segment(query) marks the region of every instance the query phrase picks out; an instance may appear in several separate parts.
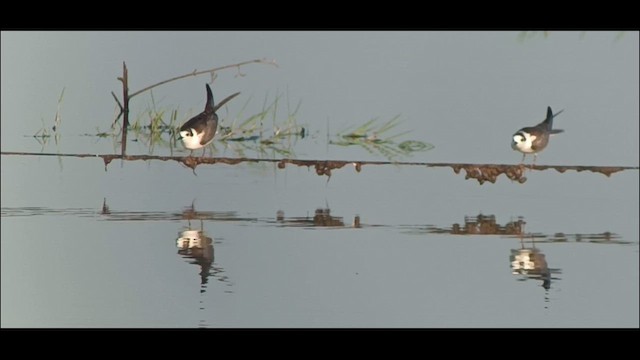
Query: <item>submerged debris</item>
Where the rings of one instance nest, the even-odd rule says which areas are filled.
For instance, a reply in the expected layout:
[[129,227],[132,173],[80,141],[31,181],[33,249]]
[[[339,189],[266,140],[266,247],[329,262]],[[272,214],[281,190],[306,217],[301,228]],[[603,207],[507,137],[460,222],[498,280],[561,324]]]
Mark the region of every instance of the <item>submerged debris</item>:
[[520,164],[516,165],[502,164],[470,164],[448,163],[440,163],[436,164],[425,164],[431,167],[451,167],[456,174],[460,174],[460,170],[465,170],[465,179],[476,179],[481,185],[485,182],[495,183],[498,176],[503,174],[512,181],[516,181],[522,184],[528,180],[524,175],[526,170],[537,170],[556,169],[559,173],[563,173],[569,170],[574,170],[578,172],[589,171],[596,173],[600,173],[608,177],[617,172],[627,170],[638,170],[640,167],[635,167],[619,166],[615,167],[609,166],[562,166],[540,165],[528,165]]
[[541,170],[554,169],[560,173],[564,173],[568,170],[574,170],[578,172],[589,171],[602,174],[609,177],[614,173],[627,170],[640,170],[639,166],[566,166],[510,164],[484,164],[450,163],[410,162],[392,161],[361,161],[321,160],[277,159],[249,158],[245,157],[238,158],[218,157],[170,156],[135,155],[127,155],[109,154],[105,155],[91,154],[67,154],[45,153],[1,152],[1,155],[72,157],[86,158],[84,157],[101,158],[104,162],[106,168],[115,158],[129,161],[140,160],[149,160],[176,161],[194,170],[199,164],[212,164],[221,163],[229,165],[234,165],[246,162],[261,163],[259,162],[275,163],[279,169],[285,169],[287,164],[310,167],[314,167],[317,175],[331,177],[333,169],[340,169],[348,164],[352,164],[357,172],[361,172],[363,165],[425,166],[430,167],[449,167],[458,175],[461,170],[465,170],[465,179],[476,179],[481,185],[487,182],[495,183],[498,177],[503,174],[512,181],[523,183],[527,181],[525,170]]
[[509,179],[523,183],[527,181],[526,177],[524,175],[525,169],[525,165],[503,165],[481,164],[442,164],[436,166],[450,166],[456,174],[459,174],[460,170],[464,169],[466,173],[465,179],[476,179],[481,185],[486,181],[493,183],[495,183],[498,176],[504,173]]

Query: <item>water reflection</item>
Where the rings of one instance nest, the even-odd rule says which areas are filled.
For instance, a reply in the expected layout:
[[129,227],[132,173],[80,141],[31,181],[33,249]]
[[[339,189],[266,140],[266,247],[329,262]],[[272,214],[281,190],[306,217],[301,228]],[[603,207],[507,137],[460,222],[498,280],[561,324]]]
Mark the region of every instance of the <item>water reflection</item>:
[[107,215],[111,214],[109,207],[106,202],[106,198],[103,198],[103,202],[101,214],[103,215]]
[[512,249],[511,254],[509,258],[513,275],[522,275],[521,281],[528,279],[542,280],[542,287],[548,290],[551,284],[551,271],[548,266],[545,254],[535,247],[527,248],[523,241],[521,249]]
[[551,299],[549,293],[551,286],[552,280],[557,281],[561,278],[552,276],[563,272],[558,268],[549,268],[545,254],[535,246],[535,239],[532,235],[531,240],[531,244],[529,247],[521,236],[521,247],[517,249],[512,249],[510,255],[509,259],[511,271],[513,275],[518,276],[518,281],[522,281],[533,280],[541,282],[541,286],[544,290],[544,297],[545,309],[547,309]]
[[[535,280],[541,282],[541,286],[545,289],[544,300],[547,305],[550,301],[548,290],[551,288],[552,280],[556,281],[561,279],[552,275],[561,274],[561,270],[557,268],[550,268],[544,253],[535,246],[535,242],[542,243],[551,243],[561,241],[567,241],[569,237],[562,234],[557,234],[549,236],[543,234],[525,233],[525,221],[523,217],[519,217],[515,220],[511,220],[503,225],[498,223],[495,216],[480,214],[476,216],[465,216],[463,224],[455,223],[448,227],[441,227],[430,225],[411,231],[417,234],[441,234],[478,236],[479,235],[501,235],[507,237],[517,237],[520,241],[520,248],[510,250],[509,262],[512,274],[520,276],[517,281]],[[606,236],[595,234],[583,235],[579,234],[573,235],[577,240],[587,238],[597,242],[606,239],[610,242],[619,237],[606,231]],[[524,239],[526,234],[527,238],[531,239],[529,245]]]
[[290,217],[286,218],[283,210],[278,210],[276,216],[276,222],[284,226],[297,227],[346,227],[361,228],[360,218],[357,214],[350,225],[346,225],[342,217],[332,216],[329,208],[317,208],[314,213],[313,217],[309,216],[301,217]]
[[179,233],[177,241],[178,253],[184,258],[188,260],[190,264],[196,265],[200,267],[200,274],[201,293],[205,293],[208,279],[211,274],[210,270],[214,260],[214,251],[212,238],[207,236],[203,230],[197,230],[187,229]]
[[503,225],[498,224],[494,215],[486,215],[480,214],[476,216],[465,216],[464,224],[462,225],[455,223],[449,227],[443,228],[428,224],[426,228],[428,233],[462,235],[522,235],[525,222],[521,216],[515,221],[511,221]]
[[[440,234],[463,235],[499,235],[522,238],[525,234],[524,227],[526,223],[523,217],[517,217],[516,220],[511,220],[502,225],[497,222],[495,215],[488,215],[481,214],[474,216],[464,216],[464,224],[454,223],[450,226],[424,225],[419,226],[405,225],[410,228],[409,233],[416,234]],[[569,234],[562,232],[557,232],[553,234],[545,234],[528,232],[526,236],[533,239],[538,243],[577,242],[583,242],[609,244],[633,244],[633,241],[624,241],[621,236],[612,232],[606,231],[601,233],[581,233]]]
[[602,244],[611,243],[626,244],[631,242],[622,241],[620,236],[616,234],[607,231],[602,233],[596,234],[571,234],[557,233],[550,237],[550,242],[566,242],[572,239],[576,242],[583,242],[585,241],[591,243],[604,243]]
[[[176,242],[178,253],[191,264],[199,266],[199,272],[201,288],[200,292],[205,293],[209,277],[213,277],[219,281],[231,285],[227,277],[224,273],[224,269],[215,263],[214,239],[204,230],[204,220],[214,218],[217,213],[211,212],[204,212],[196,211],[193,202],[191,206],[184,208],[182,212],[182,219],[187,220],[189,224],[179,232]],[[200,227],[196,228],[191,225],[191,220],[198,220]]]
[[[498,235],[520,237],[524,235],[524,218],[519,217],[502,225],[497,222],[495,215],[464,216],[464,224],[454,223],[450,226],[415,224],[403,224],[373,223],[362,224],[359,215],[355,215],[351,222],[345,221],[343,217],[332,215],[329,207],[315,208],[312,216],[308,213],[303,216],[285,216],[285,210],[278,210],[275,219],[271,216],[265,217],[257,217],[241,216],[237,211],[196,211],[193,204],[179,211],[148,211],[112,210],[104,198],[99,208],[66,208],[32,207],[1,207],[0,212],[0,217],[57,216],[65,216],[92,217],[110,221],[159,221],[190,220],[223,221],[227,223],[237,222],[255,225],[300,227],[331,228],[390,227],[406,233],[419,235],[426,234],[477,235]],[[598,233],[572,233],[556,232],[552,234],[528,233],[526,237],[534,237],[537,243],[575,242],[580,243],[618,244],[622,245],[637,244],[634,239],[626,240],[616,233],[608,231]]]
[[[191,226],[191,219],[198,219],[199,213],[194,209],[192,203],[192,206],[184,210],[183,214],[188,223],[187,227],[178,232],[178,237],[176,241],[176,245],[178,249],[177,253],[190,264],[197,266],[199,270],[198,274],[200,279],[200,290],[199,310],[202,315],[199,323],[199,327],[204,328],[211,326],[206,319],[210,318],[206,310],[204,294],[205,295],[210,278],[214,278],[228,286],[232,285],[228,278],[224,273],[224,269],[215,263],[214,239],[205,232],[204,227],[203,218],[199,219],[200,226],[199,229]],[[224,292],[227,293],[232,293],[231,289]]]

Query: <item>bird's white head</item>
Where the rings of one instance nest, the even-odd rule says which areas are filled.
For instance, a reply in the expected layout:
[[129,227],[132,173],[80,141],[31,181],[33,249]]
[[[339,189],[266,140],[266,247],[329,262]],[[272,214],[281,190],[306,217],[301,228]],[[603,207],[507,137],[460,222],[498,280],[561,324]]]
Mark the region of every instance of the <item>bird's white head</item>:
[[183,144],[185,148],[192,150],[198,149],[204,147],[201,143],[201,138],[202,140],[203,133],[198,134],[195,129],[189,127],[189,129],[181,131],[180,132],[181,139]]
[[523,131],[520,131],[513,135],[511,146],[513,149],[519,151],[523,153],[532,153],[536,152],[532,149],[532,144],[536,137],[535,136]]

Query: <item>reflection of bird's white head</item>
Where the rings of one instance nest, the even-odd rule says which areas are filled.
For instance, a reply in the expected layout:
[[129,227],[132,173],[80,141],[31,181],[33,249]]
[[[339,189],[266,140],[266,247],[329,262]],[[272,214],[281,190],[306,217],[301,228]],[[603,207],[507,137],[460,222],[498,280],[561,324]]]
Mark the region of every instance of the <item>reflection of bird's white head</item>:
[[189,129],[181,131],[180,132],[181,139],[184,146],[188,149],[192,150],[202,148],[201,140],[204,133],[205,132],[198,134],[194,128],[189,128]]
[[195,247],[200,248],[202,247],[201,232],[196,230],[187,230],[180,233],[181,237],[177,239],[177,247],[183,249],[191,248]]
[[515,150],[525,153],[531,153],[536,152],[532,148],[532,144],[536,137],[536,136],[523,131],[521,131],[513,135],[511,147]]

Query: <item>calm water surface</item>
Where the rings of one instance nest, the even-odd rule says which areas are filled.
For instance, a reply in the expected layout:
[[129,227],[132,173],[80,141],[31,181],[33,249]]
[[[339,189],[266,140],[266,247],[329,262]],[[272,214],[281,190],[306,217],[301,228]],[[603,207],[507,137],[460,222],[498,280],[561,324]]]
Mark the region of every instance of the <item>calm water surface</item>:
[[[101,159],[2,155],[1,160],[1,327],[639,327],[638,170],[624,171],[608,177],[587,172],[534,171],[523,185],[500,176],[495,184],[480,184],[446,168],[365,165],[359,173],[351,165],[333,171],[331,178],[316,175],[315,169],[290,165],[278,170],[274,164],[200,165],[195,172],[173,161],[113,161],[106,169]],[[265,100],[280,94],[294,107],[301,101],[296,120],[309,134],[286,145],[292,157],[307,159],[387,160],[386,153],[358,146],[329,145],[339,131],[355,128],[376,116],[383,123],[399,114],[400,123],[390,134],[409,131],[397,140],[418,140],[435,147],[397,160],[436,162],[518,163],[522,157],[508,146],[513,132],[543,120],[547,106],[565,110],[554,123],[566,132],[553,137],[537,164],[638,166],[638,32],[549,32],[521,40],[516,32],[2,32],[1,151],[108,154],[119,151],[118,139],[94,136],[109,129],[117,112],[110,90],[118,94],[123,61],[127,62],[132,90],[184,73],[263,57],[277,60],[279,67],[256,65],[220,73],[212,85],[217,100],[239,90],[243,93],[219,113],[224,126],[261,111]],[[202,110],[206,75],[165,85],[132,100],[131,118],[148,121],[150,108],[175,110],[178,124]],[[128,154],[188,155],[182,148],[131,136]],[[216,139],[213,150],[216,156],[283,157],[282,153],[245,148]],[[31,136],[44,127],[50,130],[59,111],[58,138],[38,139]],[[266,119],[264,127],[272,131],[272,119]]]

